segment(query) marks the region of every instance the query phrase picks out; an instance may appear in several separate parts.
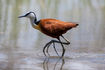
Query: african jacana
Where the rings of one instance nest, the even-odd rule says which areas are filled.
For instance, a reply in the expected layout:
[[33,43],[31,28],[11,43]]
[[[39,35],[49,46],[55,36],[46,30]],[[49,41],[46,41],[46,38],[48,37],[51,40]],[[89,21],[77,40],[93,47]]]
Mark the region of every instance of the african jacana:
[[[48,49],[51,44],[53,43],[54,50],[55,50],[57,54],[58,54],[55,47],[55,43],[60,43],[62,47],[63,50],[61,58],[62,57],[63,57],[65,52],[65,48],[64,48],[63,44],[68,45],[71,43],[61,35],[64,34],[69,30],[76,27],[77,25],[78,27],[78,24],[70,22],[65,22],[55,19],[48,19],[50,18],[46,19],[39,19],[41,20],[37,21],[36,14],[34,12],[30,12],[22,16],[19,16],[19,18],[26,17],[30,19],[32,27],[36,29],[49,36],[54,38],[58,39],[58,41],[56,40],[52,40],[45,45],[43,49],[43,52],[46,57],[45,50],[47,47],[47,51],[46,51],[48,54]],[[61,36],[66,42],[61,42],[60,37]]]

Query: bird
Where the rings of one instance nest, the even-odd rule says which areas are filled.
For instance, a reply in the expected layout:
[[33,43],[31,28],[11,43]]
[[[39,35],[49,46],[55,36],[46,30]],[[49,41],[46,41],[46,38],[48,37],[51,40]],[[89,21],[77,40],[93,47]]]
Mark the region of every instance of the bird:
[[[53,38],[56,38],[58,40],[52,40],[46,44],[43,48],[43,52],[46,57],[46,54],[47,53],[49,56],[48,50],[50,45],[53,44],[54,49],[58,56],[59,56],[59,55],[56,49],[55,44],[56,43],[57,43],[61,44],[62,48],[62,52],[63,50],[61,57],[61,58],[64,57],[65,51],[64,45],[68,45],[71,43],[62,35],[65,34],[68,30],[72,30],[71,29],[76,27],[80,24],[78,24],[74,22],[67,22],[52,18],[48,18],[37,20],[36,14],[33,12],[31,11],[23,15],[18,17],[19,18],[21,18],[26,17],[30,19],[31,24],[33,28],[38,30],[44,34]],[[60,38],[61,37],[67,42],[62,42]],[[45,49],[46,51],[46,52],[45,54]]]

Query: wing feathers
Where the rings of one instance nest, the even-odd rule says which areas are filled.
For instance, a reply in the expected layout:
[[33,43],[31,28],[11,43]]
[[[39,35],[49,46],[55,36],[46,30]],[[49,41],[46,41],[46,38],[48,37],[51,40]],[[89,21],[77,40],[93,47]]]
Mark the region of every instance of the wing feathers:
[[67,30],[71,29],[72,28],[77,26],[77,24],[76,23],[68,22],[64,22],[59,20],[53,19],[44,19],[40,20],[40,21],[39,25],[43,33],[47,34],[47,35],[51,34],[49,35],[57,35],[55,36],[60,35],[61,35],[67,32]]

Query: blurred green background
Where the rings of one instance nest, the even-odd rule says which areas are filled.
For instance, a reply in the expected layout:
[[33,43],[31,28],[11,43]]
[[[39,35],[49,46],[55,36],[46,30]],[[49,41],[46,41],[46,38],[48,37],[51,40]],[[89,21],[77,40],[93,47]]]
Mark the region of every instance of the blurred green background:
[[[55,18],[63,21],[78,22],[79,26],[69,31],[64,35],[71,43],[70,45],[66,47],[67,49],[65,56],[70,56],[71,51],[72,52],[79,53],[105,53],[105,0],[0,0],[0,57],[5,61],[7,60],[11,65],[9,66],[8,64],[6,68],[10,68],[10,70],[13,70],[12,65],[16,65],[12,62],[14,62],[21,57],[23,57],[22,53],[26,55],[26,54],[33,55],[31,54],[43,56],[43,52],[42,51],[43,47],[46,43],[52,39],[53,38],[51,38],[32,28],[32,27],[29,20],[25,18],[21,19],[18,18],[18,16],[25,14],[30,11],[32,11],[36,13],[38,20],[42,19],[43,18]],[[51,52],[49,52],[53,55],[56,55],[53,50],[53,48],[50,48]],[[60,52],[62,52],[61,48],[58,44],[57,50]],[[21,52],[22,54],[20,55]],[[2,66],[1,68],[3,69]],[[5,70],[5,67],[4,68]]]

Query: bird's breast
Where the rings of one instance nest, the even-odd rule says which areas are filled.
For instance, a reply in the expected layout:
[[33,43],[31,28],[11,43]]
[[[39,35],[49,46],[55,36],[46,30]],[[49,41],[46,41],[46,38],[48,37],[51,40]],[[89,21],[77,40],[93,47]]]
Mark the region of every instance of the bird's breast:
[[39,25],[36,25],[32,27],[36,29],[40,31],[41,31],[40,26]]

